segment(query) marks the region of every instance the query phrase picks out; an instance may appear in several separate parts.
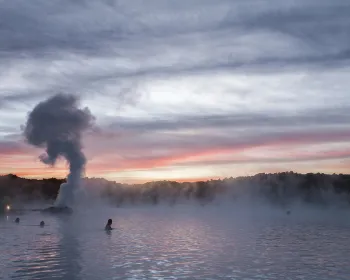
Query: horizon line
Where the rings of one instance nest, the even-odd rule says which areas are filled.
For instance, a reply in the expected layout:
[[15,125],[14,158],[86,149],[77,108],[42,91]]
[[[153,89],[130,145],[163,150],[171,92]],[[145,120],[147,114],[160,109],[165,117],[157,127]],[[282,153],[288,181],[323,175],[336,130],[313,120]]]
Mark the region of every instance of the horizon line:
[[[252,175],[233,176],[227,177],[198,178],[193,178],[193,180],[189,179],[173,179],[175,180],[167,179],[163,179],[133,183],[122,183],[115,180],[108,179],[103,177],[93,177],[85,176],[80,178],[85,179],[99,179],[126,185],[134,185],[161,182],[168,181],[166,182],[189,183],[205,182],[214,181],[221,181],[229,179],[234,179],[254,177],[258,175],[263,175],[261,174],[270,175],[276,175],[286,173],[301,175],[313,174],[315,175],[319,174],[320,175],[326,175],[330,176],[335,175],[339,176],[340,175],[350,175],[350,173],[338,173],[310,172],[306,172],[306,173],[289,170],[290,171],[268,172],[262,172],[256,173]],[[66,180],[67,177],[33,177],[23,176],[12,173],[6,174],[0,174],[0,177],[13,176],[23,179],[30,180],[35,180],[40,181],[53,179],[56,180]]]

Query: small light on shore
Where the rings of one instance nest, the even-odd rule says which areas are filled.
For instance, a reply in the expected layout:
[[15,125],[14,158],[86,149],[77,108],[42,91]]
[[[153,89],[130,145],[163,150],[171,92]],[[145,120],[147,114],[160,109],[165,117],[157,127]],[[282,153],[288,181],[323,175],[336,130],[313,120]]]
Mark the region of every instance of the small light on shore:
[[8,211],[11,209],[10,205],[7,205],[6,207],[6,211],[7,209]]

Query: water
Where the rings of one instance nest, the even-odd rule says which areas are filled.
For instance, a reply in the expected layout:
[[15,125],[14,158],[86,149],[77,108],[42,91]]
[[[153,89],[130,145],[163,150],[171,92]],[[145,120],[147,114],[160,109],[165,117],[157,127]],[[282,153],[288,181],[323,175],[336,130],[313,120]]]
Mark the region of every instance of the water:
[[[20,224],[13,223],[15,216],[0,218],[0,279],[157,279],[263,279],[278,280],[283,279],[332,280],[349,279],[350,271],[349,261],[350,257],[350,223],[347,218],[348,213],[306,212],[293,212],[289,217],[283,211],[240,211],[212,206],[195,208],[185,207],[98,209],[79,210],[69,217],[50,216],[37,213],[22,214]],[[112,218],[115,230],[109,233],[105,232],[103,228],[108,218]],[[42,219],[47,225],[43,228],[37,226]]]

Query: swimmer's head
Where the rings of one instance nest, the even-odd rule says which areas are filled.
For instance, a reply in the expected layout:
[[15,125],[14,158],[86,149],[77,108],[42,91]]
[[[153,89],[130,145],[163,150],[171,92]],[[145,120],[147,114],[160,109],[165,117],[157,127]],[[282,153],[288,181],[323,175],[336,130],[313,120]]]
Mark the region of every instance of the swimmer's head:
[[112,219],[108,219],[107,225],[108,223],[108,225],[112,225]]
[[42,227],[45,225],[44,221],[41,221],[40,224],[41,228]]
[[20,221],[21,220],[17,217],[15,220],[15,223],[19,223]]

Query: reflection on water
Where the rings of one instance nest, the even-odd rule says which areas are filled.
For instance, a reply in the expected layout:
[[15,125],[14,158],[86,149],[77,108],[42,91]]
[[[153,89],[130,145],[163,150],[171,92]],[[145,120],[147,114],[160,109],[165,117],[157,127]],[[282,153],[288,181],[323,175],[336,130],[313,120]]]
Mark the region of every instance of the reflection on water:
[[[72,225],[70,220],[62,220],[59,216],[55,219],[52,219],[50,225],[43,228],[37,226],[25,224],[19,228],[13,228],[12,232],[16,238],[12,239],[13,246],[17,248],[12,255],[11,263],[12,271],[10,274],[11,279],[80,279],[81,264],[81,260],[78,236],[78,232],[72,229]],[[34,220],[33,216],[30,220]]]
[[[313,223],[309,220],[288,218],[284,216],[254,218],[223,214],[219,210],[163,209],[123,209],[95,212],[76,213],[70,217],[42,216],[38,214],[24,215],[19,226],[4,218],[0,220],[0,279],[166,279],[305,279],[310,280],[349,279],[350,269],[348,263],[350,252],[348,242],[350,235],[350,223],[329,221]],[[113,218],[115,230],[108,232],[103,230],[107,218]],[[34,226],[44,219],[47,227]]]

